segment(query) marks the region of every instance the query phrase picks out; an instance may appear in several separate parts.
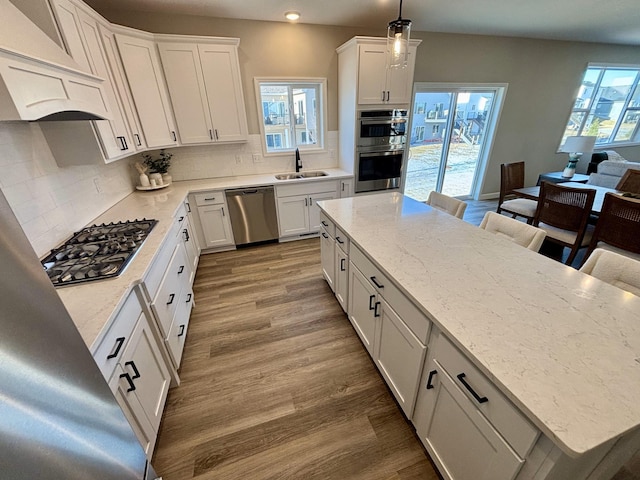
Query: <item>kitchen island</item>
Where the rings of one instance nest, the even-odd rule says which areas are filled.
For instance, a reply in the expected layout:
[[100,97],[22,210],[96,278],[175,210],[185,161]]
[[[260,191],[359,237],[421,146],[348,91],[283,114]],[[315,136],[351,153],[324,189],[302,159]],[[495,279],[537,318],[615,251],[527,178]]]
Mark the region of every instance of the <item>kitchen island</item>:
[[[430,337],[423,342],[427,352],[414,409],[405,412],[445,478],[609,479],[640,445],[640,298],[397,193],[382,194],[320,202],[320,208],[337,231],[348,238],[351,247],[349,268],[357,271],[365,260],[415,307],[431,327]],[[447,461],[447,448],[457,448],[457,464],[470,463],[484,469],[482,458],[475,465],[473,446],[466,450],[465,429],[452,433],[454,440],[430,439],[435,427],[438,405],[429,406],[428,394],[441,390],[436,379],[448,377],[444,360],[477,369],[486,381],[486,388],[497,388],[497,393],[486,400],[477,386],[485,383],[467,384],[462,373],[450,398],[463,392],[479,410],[470,414],[485,421],[483,438],[489,431],[507,446],[503,448],[518,461],[516,466],[500,477],[494,464],[470,477]],[[509,433],[511,420],[504,421],[496,405],[514,409],[509,419],[522,418],[521,428]],[[369,300],[369,309],[380,318],[379,303],[387,298],[389,287],[379,292],[383,298],[377,302],[375,289]],[[403,318],[399,310],[398,315],[417,338],[415,313]],[[354,322],[353,285],[349,283],[349,318]],[[390,373],[375,359],[388,384]],[[371,351],[379,350],[382,340],[376,339]],[[444,402],[442,395],[434,401]]]

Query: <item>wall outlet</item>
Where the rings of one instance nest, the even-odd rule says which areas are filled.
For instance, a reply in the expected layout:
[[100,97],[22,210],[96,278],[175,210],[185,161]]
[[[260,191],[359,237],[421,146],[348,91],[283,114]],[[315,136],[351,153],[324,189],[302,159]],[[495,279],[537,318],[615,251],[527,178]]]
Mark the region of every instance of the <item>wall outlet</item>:
[[100,178],[94,178],[93,180],[97,193],[103,193],[102,183]]
[[238,165],[242,164],[242,156],[239,154],[238,153],[235,157],[236,164]]
[[252,155],[253,161],[253,163],[261,163],[263,162],[263,158],[262,155],[258,154],[254,154]]

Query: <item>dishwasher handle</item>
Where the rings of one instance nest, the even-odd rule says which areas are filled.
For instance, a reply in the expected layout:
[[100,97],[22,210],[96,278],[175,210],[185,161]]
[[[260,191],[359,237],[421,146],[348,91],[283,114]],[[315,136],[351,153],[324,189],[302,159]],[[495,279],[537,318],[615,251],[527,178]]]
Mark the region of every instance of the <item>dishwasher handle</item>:
[[227,196],[244,195],[250,195],[272,191],[274,190],[274,186],[261,186],[263,187],[248,188],[244,188],[224,190]]

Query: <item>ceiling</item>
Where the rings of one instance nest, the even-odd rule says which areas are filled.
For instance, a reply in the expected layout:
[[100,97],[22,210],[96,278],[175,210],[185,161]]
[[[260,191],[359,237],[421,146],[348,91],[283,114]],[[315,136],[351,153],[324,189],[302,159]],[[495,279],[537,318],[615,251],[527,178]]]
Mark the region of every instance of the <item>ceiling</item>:
[[[421,31],[461,33],[567,40],[635,45],[640,45],[640,6],[638,0],[459,0],[449,2],[430,0],[404,0],[402,17],[413,20],[412,30]],[[386,23],[398,17],[399,0],[85,0],[98,11],[113,9],[144,12],[156,12],[252,20],[285,21],[284,13],[292,9],[301,13],[299,22],[303,23],[372,28],[380,28],[380,35],[386,35]]]

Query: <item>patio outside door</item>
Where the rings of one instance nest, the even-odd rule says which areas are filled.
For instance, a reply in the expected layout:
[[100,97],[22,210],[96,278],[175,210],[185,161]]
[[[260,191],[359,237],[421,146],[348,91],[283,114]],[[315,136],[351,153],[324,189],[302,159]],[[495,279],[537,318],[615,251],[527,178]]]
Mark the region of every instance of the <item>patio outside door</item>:
[[480,89],[476,88],[445,88],[433,89],[422,87],[418,84],[415,91],[411,123],[409,156],[404,190],[406,195],[420,201],[425,201],[432,189],[450,196],[465,198],[474,198],[478,195],[490,142],[492,138],[498,110],[496,103],[503,97],[498,87]]

